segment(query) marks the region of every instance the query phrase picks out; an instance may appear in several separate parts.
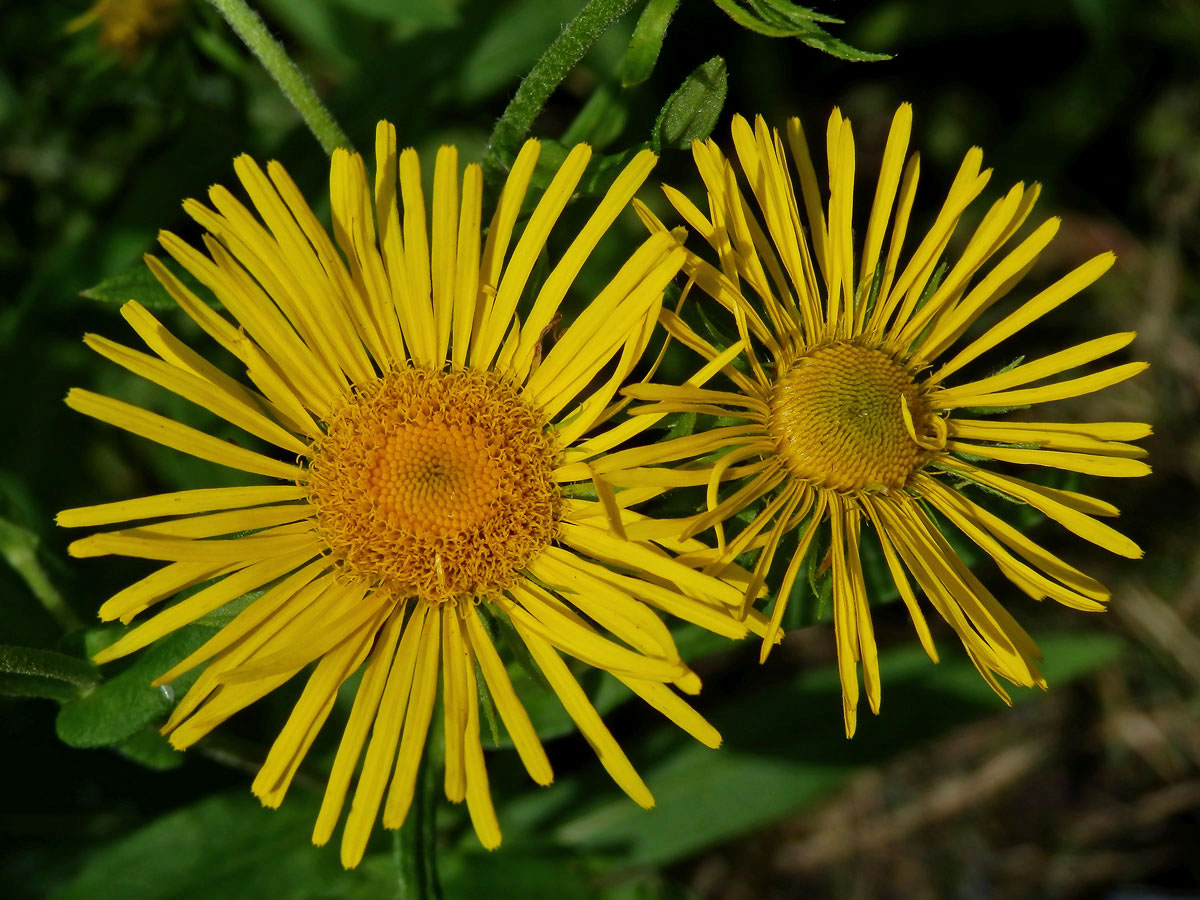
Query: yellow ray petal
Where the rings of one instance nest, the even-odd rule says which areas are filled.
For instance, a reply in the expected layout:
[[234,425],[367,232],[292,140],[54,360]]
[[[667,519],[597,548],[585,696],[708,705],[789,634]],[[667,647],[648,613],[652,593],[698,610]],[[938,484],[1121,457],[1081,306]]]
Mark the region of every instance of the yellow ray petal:
[[126,634],[93,657],[98,664],[119,658],[141,648],[237,598],[270,582],[307,562],[313,555],[311,548],[258,562],[228,576],[158,614]]
[[930,630],[899,559],[888,532],[876,510],[877,504],[891,502],[885,498],[868,497],[863,505],[874,526],[885,557],[889,572],[908,611],[921,644],[926,653],[933,662],[937,663],[939,659]]
[[135,300],[121,306],[121,314],[151,350],[167,363],[192,373],[211,383],[250,409],[264,410],[276,421],[295,433],[311,438],[319,436],[320,430],[290,416],[261,394],[248,390],[240,383],[216,367],[177,338]]
[[782,620],[801,565],[825,517],[827,500],[826,492],[809,492],[802,502],[802,508],[806,512],[811,508],[812,514],[801,536],[778,589],[775,601],[760,650],[760,663],[765,662],[768,655],[779,639]]
[[1075,397],[1098,391],[1119,383],[1137,375],[1148,368],[1148,362],[1134,362],[1108,368],[1089,375],[1036,387],[985,394],[953,394],[948,397],[941,393],[934,394],[930,401],[930,408],[941,409],[968,407],[983,408],[1004,408],[1025,406]]
[[665,716],[684,731],[706,746],[715,749],[721,745],[722,739],[718,730],[669,687],[661,683],[633,678],[614,673],[618,679],[648,704]]
[[476,681],[474,662],[470,657],[470,644],[467,645],[466,690],[469,702],[465,736],[466,799],[472,824],[482,845],[489,850],[497,848],[501,842],[501,833],[490,793],[480,734],[479,709],[475,699],[478,689]]
[[321,658],[311,675],[300,697],[272,746],[252,785],[252,791],[268,808],[277,808],[282,801],[299,767],[334,705],[338,689],[360,666],[370,650],[378,629],[378,622],[370,621]]
[[[229,685],[221,683],[222,676],[258,654],[273,651],[286,646],[304,632],[305,620],[321,609],[320,599],[334,578],[333,573],[327,572],[297,590],[288,589],[286,601],[254,628],[250,629],[215,656],[201,672],[192,686],[171,712],[160,732],[171,736],[172,745],[180,749],[189,746],[226,718],[286,681],[291,675],[277,676],[252,685]],[[270,589],[263,596],[272,596],[300,576],[296,574]],[[156,679],[156,684],[166,683],[166,674]]]
[[[481,328],[478,352],[471,357],[474,365],[485,367],[491,364],[507,331],[517,304],[538,257],[544,248],[550,233],[579,182],[591,157],[591,147],[580,143],[571,150],[546,189],[530,217],[502,274],[495,299]],[[521,341],[526,353],[531,352],[533,340],[540,336],[540,328],[536,335],[530,335],[528,343]],[[542,324],[543,329],[552,314],[552,310]],[[579,260],[572,258],[571,265]],[[543,303],[542,312],[548,308]]]
[[482,168],[477,164],[469,164],[463,173],[462,200],[458,227],[456,269],[454,280],[454,303],[451,342],[451,360],[456,367],[464,366],[467,357],[474,323],[478,311],[480,279],[480,236],[483,183]]
[[1147,451],[1141,447],[1111,439],[1108,435],[1117,434],[1123,440],[1137,440],[1150,434],[1150,426],[1139,423],[1031,423],[960,419],[954,418],[947,421],[951,436],[976,441],[980,440],[1016,444],[1033,444],[1042,449],[1093,454],[1124,458],[1139,458],[1147,455]]
[[516,603],[505,597],[498,597],[493,601],[514,620],[519,619],[526,628],[538,634],[558,649],[596,668],[659,682],[670,682],[682,677],[688,672],[681,660],[672,661],[632,651],[603,637],[566,607],[558,608],[550,602],[551,596],[538,591],[515,586],[509,590]]
[[119,618],[125,625],[138,614],[156,603],[185,589],[252,564],[256,560],[246,560],[231,564],[178,562],[167,565],[128,586],[107,600],[98,611],[99,618],[104,622]]
[[[175,562],[184,561],[226,564],[241,560],[303,552],[316,553],[324,550],[324,540],[314,535],[305,524],[303,533],[288,532],[218,540],[198,540],[153,536],[145,537],[118,532],[94,535],[74,542],[67,548],[70,554],[79,558],[107,555],[116,555]],[[282,530],[293,526],[281,526]]]
[[1081,265],[1027,302],[962,350],[930,376],[929,384],[937,384],[985,352],[1088,287],[1109,269],[1115,261],[1115,255],[1110,252],[1099,255]]
[[477,704],[475,691],[467,689],[467,668],[474,665],[469,658],[456,611],[452,610],[442,616],[442,685],[445,753],[444,758],[444,791],[447,799],[454,803],[460,803],[465,799],[467,788],[464,745],[468,725],[469,707]]
[[1128,345],[1136,336],[1136,332],[1124,332],[1097,338],[1022,364],[994,375],[942,390],[938,395],[939,401],[952,404],[961,396],[974,397],[1006,390],[1058,374],[1108,355]]
[[947,457],[943,462],[946,468],[956,472],[962,472],[972,480],[1010,495],[1029,504],[1082,538],[1127,558],[1141,558],[1143,553],[1136,543],[1110,527],[1068,505],[1049,491],[1011,477],[997,474]]
[[[550,546],[529,563],[529,573],[551,587],[591,619],[643,654],[668,663],[657,672],[665,677],[659,680],[672,680],[682,674],[682,664],[669,631],[661,620],[651,610],[591,571],[595,566],[579,559],[575,554]],[[567,631],[568,623],[552,616],[553,609],[545,604],[538,604],[535,599],[528,605],[534,616],[555,618],[554,630],[559,628],[559,640],[565,640],[569,635],[583,641],[583,634]],[[583,655],[603,654],[607,658],[623,660],[621,666],[636,665],[641,668],[640,661],[620,652],[621,647],[601,648],[588,641],[588,646],[578,648]],[[536,593],[536,586],[526,586],[526,592]],[[633,673],[641,677],[649,677],[636,669]],[[567,652],[573,652],[575,645],[568,645]],[[523,594],[518,597],[524,605],[525,598]]]
[[302,479],[302,471],[299,467],[274,460],[255,452],[238,447],[218,438],[131,404],[78,388],[71,388],[66,399],[66,404],[76,411],[171,448],[227,467],[289,481],[296,481]]
[[919,485],[922,493],[939,493],[944,503],[955,506],[959,512],[987,530],[989,534],[1034,566],[1061,582],[1075,592],[1093,601],[1101,603],[1109,599],[1110,593],[1101,583],[1068,564],[1028,538],[1019,530],[957,491],[948,488],[935,478],[920,475],[915,483]]
[[504,725],[530,777],[539,785],[549,785],[553,780],[552,769],[541,743],[525,709],[518,698],[502,662],[480,620],[478,610],[472,607],[465,614],[466,634],[485,679],[488,690]]
[[1006,256],[955,305],[942,316],[915,347],[913,359],[932,360],[939,356],[987,309],[1008,294],[1023,277],[1056,235],[1061,224],[1061,219],[1051,218],[1045,222]]
[[[397,828],[402,825],[413,798],[418,765],[423,753],[434,704],[437,696],[439,664],[439,617],[436,613],[427,617],[421,642],[418,648],[411,695],[405,720],[400,749],[396,759],[395,769],[381,820],[386,828]],[[455,615],[452,610],[442,606],[441,615]]]
[[341,739],[314,828],[312,839],[317,846],[323,846],[331,836],[342,809],[351,779],[372,725],[376,722],[376,714],[393,665],[396,645],[404,625],[405,611],[403,602],[387,620],[375,643],[354,699],[353,705]]
[[[384,339],[387,328],[386,319],[393,315],[390,289],[374,226],[372,197],[362,157],[338,148],[332,155],[330,181],[331,215],[335,238],[347,261],[353,288],[346,291],[340,303],[352,322],[357,342],[364,344],[381,369],[386,369],[393,357]],[[368,364],[363,371],[369,377],[373,374]]]
[[303,521],[315,515],[316,509],[307,503],[293,503],[183,517],[161,522],[142,525],[116,533],[141,536],[163,536],[200,538],[250,532]]
[[[430,606],[417,601],[403,631],[396,654],[378,658],[388,677],[376,711],[370,708],[378,682],[372,682],[372,693],[364,697],[362,718],[353,733],[356,740],[370,725],[371,735],[343,833],[340,856],[343,867],[352,868],[360,862],[374,825],[392,770],[402,726],[409,703],[414,671],[419,653],[430,637],[437,642],[439,626],[438,616],[429,614]],[[324,843],[335,826],[341,799],[327,793],[314,834],[314,843]],[[348,781],[358,755],[346,742],[346,769],[339,771],[339,785]],[[343,762],[342,751],[339,747],[338,763]]]
[[533,658],[547,679],[567,712],[594,750],[602,765],[621,789],[643,808],[653,808],[653,797],[567,667],[554,649],[544,640],[514,621],[514,625]]
[[153,495],[135,499],[64,510],[56,515],[56,523],[63,527],[90,527],[144,519],[184,515],[227,509],[238,509],[302,499],[305,495],[304,489],[296,485],[269,485],[225,488],[200,489]]
[[[912,106],[904,102],[898,108],[891,123],[864,240],[864,249],[858,281],[860,286],[871,283],[878,264],[886,229],[890,219],[896,196],[911,134],[912,120]],[[861,319],[858,323],[860,329],[862,325]]]
[[453,321],[456,289],[455,282],[457,267],[457,229],[459,216],[457,148],[451,146],[441,146],[436,155],[432,209],[431,279],[432,283],[432,298],[437,330],[437,359],[447,359]]
[[291,305],[291,313],[304,319],[306,340],[316,343],[325,357],[356,381],[371,375],[370,363],[344,309],[347,294],[345,283],[335,283],[322,265],[320,251],[315,251],[308,238],[276,188],[255,161],[245,154],[234,160],[235,171],[259,213],[279,244],[280,251],[287,264],[277,269],[277,274],[287,279],[290,291],[305,301]]
[[552,320],[568,290],[601,238],[624,209],[652,170],[657,158],[648,150],[643,150],[635,156],[616,178],[580,232],[564,252],[540,289],[523,327],[520,341],[513,362],[514,369],[521,376],[528,372],[537,342]]
[[[487,357],[483,357],[482,331],[491,316],[509,243],[540,153],[540,142],[530,139],[523,145],[509,171],[489,227],[480,265],[480,292],[488,301],[478,305],[473,325],[470,363],[475,367],[486,368],[495,352],[494,347]],[[507,329],[509,322],[504,321],[501,326]]]
[[[322,557],[303,567],[268,589],[200,647],[155,680],[154,685],[169,683],[202,663],[222,654],[259,628],[266,622],[279,616],[281,610],[287,607],[289,622],[308,605],[297,602],[297,596],[316,581],[331,566],[328,558]],[[210,674],[216,679],[218,666],[213,666]]]
[[686,567],[639,544],[619,541],[601,529],[585,525],[563,522],[561,540],[567,545],[581,550],[584,554],[603,561],[612,561],[624,567],[636,567],[672,582],[684,594],[708,601],[733,605],[741,601],[736,589]]
[[432,304],[430,267],[431,263],[426,204],[422,186],[419,157],[414,149],[408,147],[399,154],[399,176],[403,213],[403,262],[408,302],[411,306],[414,335],[406,336],[410,346],[417,343],[424,348],[419,361],[426,365],[439,366],[444,359],[438,355],[438,327],[435,312]]
[[381,591],[370,591],[368,584],[360,580],[331,586],[322,600],[326,607],[320,627],[312,629],[292,646],[274,653],[261,655],[252,662],[230,672],[222,679],[224,683],[233,684],[255,681],[288,671],[295,671],[321,657],[377,617],[381,611],[393,605],[390,598]]
[[1105,609],[1104,604],[1056,583],[1015,558],[986,530],[974,521],[974,505],[929,479],[923,492],[924,497],[954,525],[993,558],[1010,580],[1027,587],[1034,598],[1039,600],[1047,596],[1074,608],[1089,611],[1099,611]]
[[1089,474],[1110,477],[1139,477],[1149,474],[1151,470],[1147,464],[1139,460],[1119,457],[1060,451],[992,446],[951,440],[946,445],[947,451],[1012,463],[1036,465]]

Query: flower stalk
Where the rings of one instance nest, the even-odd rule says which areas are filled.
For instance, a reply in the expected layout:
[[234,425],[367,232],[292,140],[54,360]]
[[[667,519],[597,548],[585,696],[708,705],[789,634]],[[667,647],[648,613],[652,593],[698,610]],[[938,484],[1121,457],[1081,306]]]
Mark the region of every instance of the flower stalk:
[[327,108],[320,100],[309,81],[287,54],[281,43],[270,34],[260,16],[243,0],[208,0],[224,18],[270,74],[327,154],[331,155],[336,148],[354,149],[351,142]]
[[484,172],[489,182],[495,181],[508,167],[521,143],[529,133],[534,121],[553,92],[602,35],[635,4],[637,0],[590,0],[572,21],[568,23],[526,76],[493,129],[484,162]]

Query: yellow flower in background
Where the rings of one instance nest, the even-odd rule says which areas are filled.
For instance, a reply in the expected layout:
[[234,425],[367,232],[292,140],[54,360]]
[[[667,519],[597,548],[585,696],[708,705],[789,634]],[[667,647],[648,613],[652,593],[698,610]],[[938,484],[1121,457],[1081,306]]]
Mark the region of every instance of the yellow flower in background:
[[74,33],[97,23],[100,28],[99,44],[119,54],[128,62],[134,60],[145,42],[166,32],[174,22],[179,10],[180,0],[98,0],[88,10],[67,24],[67,33]]
[[[175,748],[186,747],[314,662],[306,686],[253,785],[265,805],[277,807],[346,679],[363,670],[312,838],[319,845],[330,839],[362,761],[341,844],[344,865],[359,863],[381,806],[384,826],[398,828],[406,816],[440,685],[444,715],[446,796],[467,806],[479,838],[490,849],[501,842],[484,765],[477,697],[485,686],[532,779],[549,784],[551,767],[489,635],[489,617],[505,617],[615,781],[641,806],[653,799],[559,654],[604,669],[699,740],[716,747],[720,736],[669,685],[694,694],[700,687],[652,606],[735,638],[747,629],[728,613],[740,603],[741,589],[689,569],[646,540],[624,540],[608,530],[622,506],[654,493],[600,491],[596,501],[570,496],[570,482],[591,482],[591,463],[640,428],[639,422],[605,429],[614,396],[651,338],[664,288],[678,272],[685,252],[669,233],[647,239],[545,354],[541,342],[582,265],[654,166],[653,154],[643,151],[621,173],[517,320],[516,311],[548,236],[583,175],[591,150],[582,144],[571,151],[518,234],[517,222],[540,150],[531,140],[516,159],[481,247],[482,175],[477,164],[460,171],[454,147],[438,151],[428,217],[416,151],[398,153],[394,128],[379,124],[373,187],[360,156],[337,150],[331,168],[332,241],[282,166],[238,158],[234,167],[260,218],[220,185],[210,191],[212,208],[190,199],[184,208],[205,230],[206,254],[167,232],[161,246],[220,299],[230,319],[204,304],[153,256],[146,263],[190,318],[245,368],[253,388],[227,375],[174,336],[136,301],[122,308],[150,355],[89,334],[87,344],[112,361],[221,417],[260,441],[262,450],[237,445],[122,401],[74,388],[66,402],[86,415],[202,459],[273,480],[258,486],[193,490],[64,511],[59,524],[75,527],[155,520],[75,541],[69,551],[79,557],[113,554],[168,563],[105,602],[100,617],[128,621],[188,588],[203,587],[145,621],[95,657],[100,663],[131,653],[251,591],[265,591],[199,649],[159,678],[161,684],[208,663],[164,726]],[[626,512],[629,528],[650,521]]]
[[[928,655],[938,658],[909,578],[957,634],[982,676],[1007,701],[997,675],[1021,686],[1044,685],[1034,642],[964,563],[943,534],[943,520],[981,548],[1013,584],[1035,599],[1048,597],[1080,610],[1101,610],[1110,593],[1099,583],[1050,553],[971,498],[977,488],[1032,507],[1084,539],[1125,557],[1141,557],[1139,546],[1097,518],[1117,515],[1115,506],[1077,492],[1046,487],[992,469],[991,462],[1042,466],[1093,475],[1127,477],[1148,474],[1144,451],[1128,443],[1151,433],[1141,422],[1016,422],[980,416],[1088,394],[1142,372],[1145,363],[1125,363],[1058,381],[1043,382],[1126,347],[1134,333],[1111,334],[981,377],[960,377],[966,367],[1097,280],[1115,261],[1111,252],[1098,255],[1006,314],[957,350],[968,328],[1015,288],[1060,227],[1050,218],[1013,246],[1012,241],[1034,205],[1040,186],[1017,185],[987,211],[956,259],[938,267],[960,219],[988,182],[979,148],[970,149],[930,230],[918,238],[907,234],[920,167],[916,153],[907,159],[912,109],[903,104],[894,116],[865,230],[854,233],[855,146],[850,123],[835,109],[827,126],[828,202],[824,203],[800,121],[789,120],[785,139],[801,185],[797,199],[783,139],[759,118],[753,128],[740,116],[733,121],[734,148],[758,211],[746,201],[733,167],[711,141],[692,146],[708,195],[707,216],[676,189],[664,188],[673,206],[716,254],[717,267],[690,253],[683,271],[731,315],[738,339],[720,350],[668,309],[661,318],[672,336],[710,361],[685,387],[647,383],[626,388],[627,395],[653,402],[632,413],[692,412],[726,417],[719,428],[610,456],[598,469],[662,472],[653,465],[720,453],[675,469],[681,483],[708,484],[708,510],[686,521],[685,538],[715,527],[718,547],[685,560],[714,572],[745,551],[760,550],[744,604],[759,596],[785,535],[796,539],[779,584],[762,657],[776,641],[785,606],[810,548],[829,546],[819,565],[832,569],[834,626],[847,736],[855,732],[860,670],[870,708],[878,712],[882,690],[860,552],[865,530],[871,528]],[[721,524],[762,502],[741,530],[728,541]],[[664,229],[643,206],[638,209],[655,233]],[[719,370],[726,384],[702,387]]]

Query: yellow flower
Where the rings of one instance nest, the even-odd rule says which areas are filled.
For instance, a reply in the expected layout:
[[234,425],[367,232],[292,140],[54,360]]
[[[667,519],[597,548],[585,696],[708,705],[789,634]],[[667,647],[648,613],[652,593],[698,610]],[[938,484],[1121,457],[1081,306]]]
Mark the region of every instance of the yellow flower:
[[104,47],[119,54],[128,62],[136,58],[139,50],[146,41],[167,31],[175,21],[181,0],[98,0],[88,10],[68,23],[66,29],[70,34],[79,31],[95,23],[100,25],[99,43]]
[[580,268],[655,164],[644,151],[621,173],[517,320],[516,311],[549,233],[584,173],[591,151],[581,144],[571,151],[518,234],[515,228],[539,154],[538,142],[527,142],[512,167],[481,247],[482,174],[477,164],[460,171],[454,147],[437,153],[429,221],[416,152],[397,153],[394,127],[379,123],[373,191],[360,155],[335,152],[330,179],[335,245],[278,162],[263,169],[243,155],[234,167],[263,223],[226,188],[211,188],[211,208],[189,199],[184,208],[205,230],[207,255],[167,232],[161,246],[220,300],[233,322],[201,301],[154,257],[146,263],[188,316],[245,368],[253,388],[236,380],[180,341],[136,301],[121,310],[151,355],[90,334],[86,344],[112,361],[221,417],[262,442],[263,451],[240,446],[119,400],[74,388],[66,402],[84,414],[202,459],[276,481],[266,485],[193,490],[64,511],[59,524],[86,527],[155,520],[73,542],[73,556],[122,555],[169,563],[106,601],[100,617],[127,621],[187,588],[204,586],[130,631],[95,657],[99,663],[128,654],[253,590],[265,591],[210,640],[156,681],[161,684],[208,663],[163,727],[176,748],[186,747],[314,662],[316,666],[252,787],[266,806],[277,806],[346,679],[363,671],[312,838],[323,845],[334,831],[359,760],[363,760],[341,845],[344,865],[359,863],[381,805],[384,826],[396,829],[406,817],[440,682],[444,713],[446,795],[466,803],[479,838],[490,849],[501,842],[484,766],[477,696],[485,685],[532,779],[549,784],[551,767],[489,635],[488,618],[505,616],[619,787],[646,808],[653,798],[563,662],[560,652],[607,671],[699,740],[716,747],[720,735],[668,686],[694,694],[700,687],[652,606],[735,638],[746,631],[731,615],[741,590],[687,568],[650,542],[611,536],[608,525],[644,493],[602,490],[596,502],[571,495],[571,483],[591,481],[591,463],[640,427],[598,428],[614,414],[613,397],[650,339],[665,287],[679,270],[684,251],[668,233],[648,238],[544,355],[542,339]]
[[[721,351],[668,309],[661,317],[672,336],[710,361],[685,387],[644,383],[626,388],[627,395],[654,402],[632,412],[683,411],[727,417],[721,427],[671,442],[615,453],[603,463],[632,480],[640,467],[721,452],[674,474],[708,486],[708,510],[686,522],[685,537],[716,527],[718,548],[687,560],[715,572],[743,551],[761,550],[743,604],[758,596],[785,536],[791,534],[762,655],[776,642],[786,603],[819,532],[828,534],[828,553],[818,563],[832,569],[834,625],[847,736],[855,732],[860,667],[869,705],[877,713],[882,690],[860,553],[865,528],[870,527],[927,653],[938,659],[909,577],[954,630],[984,678],[1007,701],[996,675],[1021,686],[1044,685],[1034,642],[958,556],[942,532],[943,519],[980,547],[1019,590],[1082,610],[1101,610],[1110,593],[1099,583],[1051,554],[971,498],[974,487],[1032,507],[1084,539],[1128,558],[1142,556],[1136,544],[1096,518],[1118,514],[1113,505],[1079,493],[1038,485],[984,466],[990,462],[1036,465],[1095,475],[1126,477],[1149,473],[1142,450],[1126,442],[1149,435],[1149,426],[1132,422],[1073,423],[1000,421],[980,416],[1086,394],[1128,379],[1147,366],[1130,362],[1053,383],[1039,383],[1128,346],[1134,333],[1110,335],[951,386],[964,368],[1095,281],[1115,260],[1110,252],[1090,260],[1008,313],[943,361],[974,321],[1015,287],[1059,229],[1059,219],[1049,219],[1001,255],[1033,208],[1040,187],[1018,184],[986,212],[955,262],[939,265],[962,214],[989,181],[978,148],[970,149],[929,232],[904,248],[920,168],[916,153],[907,160],[912,108],[903,104],[894,117],[857,261],[853,227],[855,149],[850,123],[835,109],[827,126],[829,198],[825,208],[800,121],[789,120],[785,137],[802,187],[798,204],[782,138],[759,118],[754,128],[740,116],[733,121],[733,144],[758,210],[751,210],[733,168],[711,141],[692,145],[697,166],[708,191],[708,216],[670,186],[665,193],[684,219],[715,251],[719,268],[690,254],[683,271],[732,316],[738,340]],[[765,503],[730,541],[721,524],[761,501]],[[701,386],[719,370],[727,383],[714,389]],[[643,206],[638,209],[655,233],[663,228]],[[734,479],[737,489],[720,495],[720,482]]]

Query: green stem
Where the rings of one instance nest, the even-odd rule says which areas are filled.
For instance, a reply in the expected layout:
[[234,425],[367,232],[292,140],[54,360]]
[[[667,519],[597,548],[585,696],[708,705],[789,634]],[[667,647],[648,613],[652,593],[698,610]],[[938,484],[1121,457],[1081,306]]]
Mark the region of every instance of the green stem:
[[59,652],[20,646],[0,645],[0,695],[42,697],[64,702],[86,695],[98,685],[98,676],[94,668],[86,661]]
[[51,581],[37,558],[38,539],[35,534],[5,519],[0,519],[0,554],[25,582],[31,591],[51,616],[56,619],[66,633],[73,632],[83,627],[83,623],[70,607]]
[[394,833],[393,852],[398,878],[398,900],[444,900],[437,869],[436,820],[440,768],[440,754],[433,745],[437,736],[431,732],[417,774],[416,796],[402,827]]
[[498,179],[516,153],[519,145],[528,134],[534,121],[553,92],[602,34],[639,0],[590,0],[587,4],[563,30],[526,76],[494,128],[490,138],[484,163],[489,179]]
[[262,20],[243,0],[209,0],[258,59],[275,81],[327,153],[331,154],[337,148],[353,149],[352,143],[317,96],[308,80],[287,54],[282,45],[270,34]]

